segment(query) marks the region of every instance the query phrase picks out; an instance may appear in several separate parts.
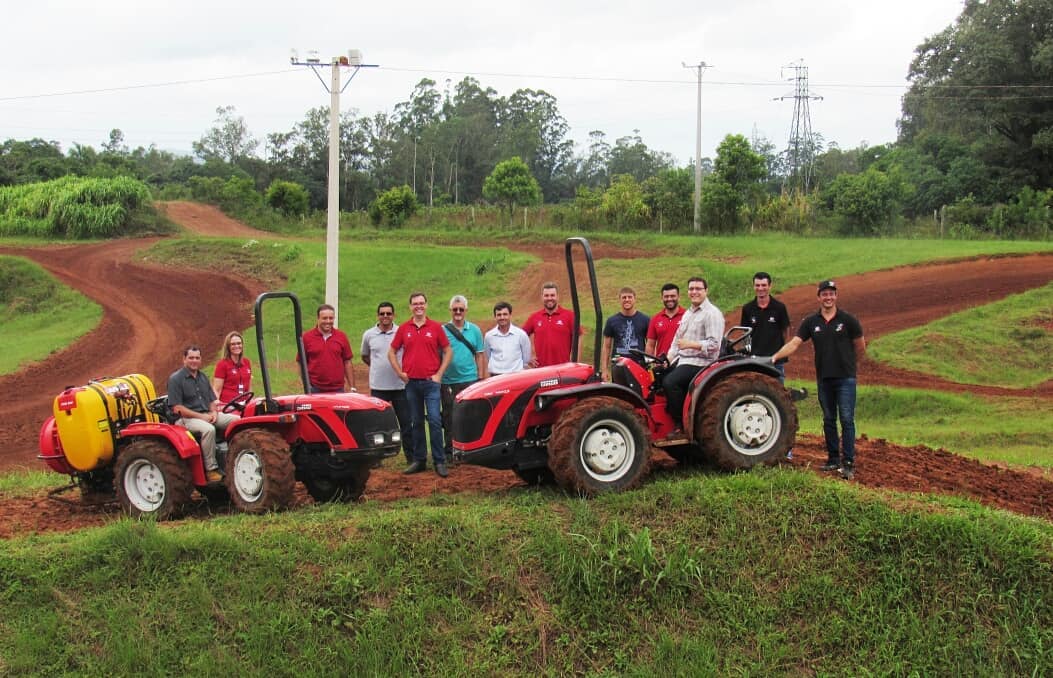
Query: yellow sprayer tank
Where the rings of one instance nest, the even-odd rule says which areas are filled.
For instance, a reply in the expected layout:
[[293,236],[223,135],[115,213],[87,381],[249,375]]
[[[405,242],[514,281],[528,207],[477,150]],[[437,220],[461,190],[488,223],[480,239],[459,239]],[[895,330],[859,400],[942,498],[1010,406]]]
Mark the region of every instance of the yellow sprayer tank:
[[53,406],[53,413],[61,447],[70,466],[79,471],[90,471],[106,466],[112,460],[118,433],[123,427],[136,422],[158,422],[158,416],[148,411],[145,404],[156,398],[155,385],[143,374],[130,374],[120,377],[93,379],[86,386],[70,387],[56,397]]

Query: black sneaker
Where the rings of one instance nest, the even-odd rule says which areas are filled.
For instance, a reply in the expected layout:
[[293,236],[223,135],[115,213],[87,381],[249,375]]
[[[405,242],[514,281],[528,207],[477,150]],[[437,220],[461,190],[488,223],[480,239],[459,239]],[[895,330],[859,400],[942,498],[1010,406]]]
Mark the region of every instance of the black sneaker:
[[843,478],[847,480],[851,480],[854,476],[854,462],[845,462],[841,468],[841,474]]
[[832,460],[828,460],[824,465],[820,467],[820,470],[826,472],[837,471],[841,468],[841,464],[839,460],[835,459]]

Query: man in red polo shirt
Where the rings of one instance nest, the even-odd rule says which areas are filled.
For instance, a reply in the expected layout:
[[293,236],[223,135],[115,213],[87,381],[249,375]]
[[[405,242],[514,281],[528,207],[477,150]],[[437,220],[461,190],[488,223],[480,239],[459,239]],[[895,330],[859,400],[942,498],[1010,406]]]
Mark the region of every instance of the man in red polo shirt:
[[529,367],[538,367],[566,363],[570,358],[575,314],[571,311],[558,305],[558,293],[556,283],[547,281],[542,287],[542,297],[543,307],[531,315],[522,329],[533,339],[532,359]]
[[[427,457],[427,442],[424,429],[424,420],[426,415],[435,472],[443,478],[448,475],[444,449],[440,401],[442,377],[452,358],[452,347],[441,324],[427,317],[427,299],[423,292],[414,292],[410,297],[411,320],[400,324],[388,351],[388,360],[398,376],[406,385],[406,395],[410,410],[414,461],[404,470],[406,474],[420,473],[426,469]],[[403,352],[400,365],[397,353],[400,348]]]
[[316,327],[302,334],[304,352],[306,353],[308,378],[312,392],[328,393],[346,391],[356,392],[352,361],[353,355],[347,335],[334,327],[335,317],[335,308],[327,303],[318,307]]
[[686,309],[679,304],[679,289],[676,283],[665,283],[661,289],[661,295],[663,306],[662,310],[651,318],[646,337],[645,353],[657,356],[665,355],[668,351]]

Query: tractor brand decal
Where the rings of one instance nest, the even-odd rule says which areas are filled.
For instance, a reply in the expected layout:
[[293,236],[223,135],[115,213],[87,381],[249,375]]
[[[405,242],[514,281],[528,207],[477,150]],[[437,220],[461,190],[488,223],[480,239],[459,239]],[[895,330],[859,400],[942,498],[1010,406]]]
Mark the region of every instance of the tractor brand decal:
[[296,404],[296,411],[306,411],[314,409],[311,403]]
[[539,388],[543,388],[551,386],[555,386],[559,384],[559,378],[551,378],[549,379],[544,379],[539,382]]

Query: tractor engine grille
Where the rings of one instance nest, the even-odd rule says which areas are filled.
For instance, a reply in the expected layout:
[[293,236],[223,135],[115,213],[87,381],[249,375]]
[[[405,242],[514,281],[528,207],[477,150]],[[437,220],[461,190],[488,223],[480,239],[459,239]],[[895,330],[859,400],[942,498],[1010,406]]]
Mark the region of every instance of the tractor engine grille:
[[383,410],[355,410],[347,411],[344,417],[345,425],[360,447],[372,447],[373,433],[384,433],[385,444],[391,444],[391,434],[400,430],[393,408],[388,407]]
[[493,404],[487,399],[472,399],[457,402],[453,410],[452,425],[453,440],[462,443],[472,443],[480,439],[483,435],[484,429],[493,412]]

